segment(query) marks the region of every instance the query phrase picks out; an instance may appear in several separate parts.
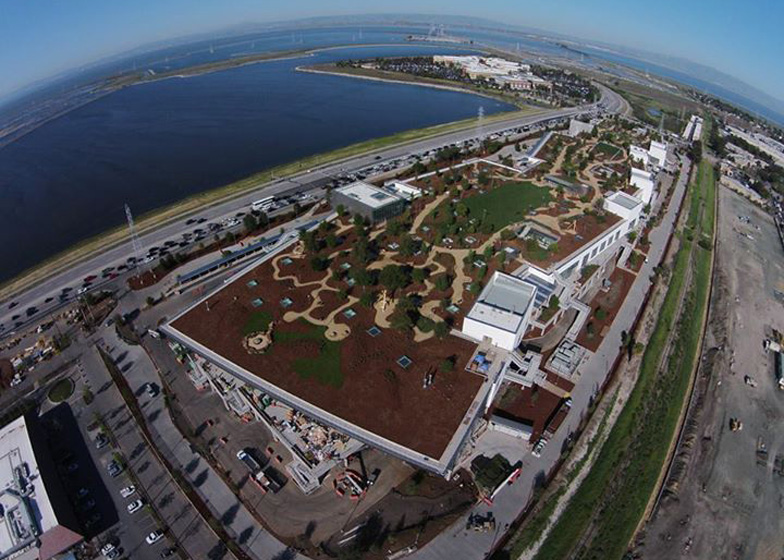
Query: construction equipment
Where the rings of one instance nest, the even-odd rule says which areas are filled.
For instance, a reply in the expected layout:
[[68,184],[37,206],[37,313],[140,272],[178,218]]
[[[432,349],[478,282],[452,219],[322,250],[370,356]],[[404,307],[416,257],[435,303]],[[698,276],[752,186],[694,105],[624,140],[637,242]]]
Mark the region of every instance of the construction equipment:
[[741,421],[737,418],[732,417],[729,422],[729,426],[731,431],[735,432],[736,431],[741,431],[743,427],[743,425]]
[[476,514],[471,514],[468,519],[466,525],[466,530],[473,530],[477,532],[493,532],[496,526],[496,522],[492,512],[488,512],[486,515]]

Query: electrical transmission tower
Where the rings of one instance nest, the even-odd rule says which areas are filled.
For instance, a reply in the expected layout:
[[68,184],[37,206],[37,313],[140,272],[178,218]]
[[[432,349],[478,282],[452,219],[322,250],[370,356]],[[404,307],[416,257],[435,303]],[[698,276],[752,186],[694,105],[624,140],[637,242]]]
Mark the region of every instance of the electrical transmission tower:
[[137,234],[132,214],[129,206],[125,203],[125,212],[131,239],[134,260],[134,265],[138,271],[141,264],[142,246]]
[[476,133],[480,143],[484,140],[483,126],[484,124],[484,116],[485,114],[483,105],[478,108],[477,116]]

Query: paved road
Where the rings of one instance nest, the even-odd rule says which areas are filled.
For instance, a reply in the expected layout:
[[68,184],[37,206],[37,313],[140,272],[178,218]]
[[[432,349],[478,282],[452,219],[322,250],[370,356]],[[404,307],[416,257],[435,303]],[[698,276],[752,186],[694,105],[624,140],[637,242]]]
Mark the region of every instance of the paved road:
[[[447,133],[434,138],[406,143],[390,148],[371,152],[335,163],[307,170],[287,178],[259,185],[258,189],[228,201],[205,208],[193,214],[210,222],[216,222],[235,216],[238,210],[246,210],[249,205],[261,196],[290,194],[320,189],[330,178],[343,173],[352,172],[374,165],[435,149],[445,145],[466,141],[477,137],[477,127],[465,130]],[[55,304],[62,288],[71,287],[75,291],[89,274],[100,277],[103,269],[124,264],[132,251],[128,242],[101,252],[5,300],[0,309],[0,322],[8,332],[14,323],[12,316],[18,313],[25,317],[24,310],[32,305],[43,311]],[[481,135],[490,135],[521,127],[545,122],[552,119],[568,117],[596,109],[596,103],[585,106],[552,110],[528,116],[514,117],[482,126]],[[183,215],[180,219],[162,226],[142,236],[140,240],[144,247],[162,246],[165,241],[172,239],[180,240],[182,234],[192,230],[196,225],[184,224],[188,216]],[[608,88],[599,85],[602,95],[600,102],[608,112],[623,112],[628,105],[623,98]],[[44,303],[47,297],[55,297],[54,302]],[[9,309],[10,302],[18,303],[13,310]]]
[[571,394],[573,402],[570,413],[562,426],[544,449],[540,458],[536,458],[527,453],[522,457],[523,463],[522,473],[516,482],[499,493],[492,506],[480,504],[470,512],[483,514],[492,510],[497,522],[495,533],[488,534],[464,530],[468,514],[422,549],[409,558],[420,560],[453,560],[457,558],[484,558],[504,532],[505,526],[517,517],[530,499],[536,478],[551,469],[558,459],[566,437],[577,428],[582,415],[587,409],[589,402],[603,382],[619,350],[622,330],[629,332],[648,290],[653,269],[661,260],[666,243],[672,230],[677,209],[685,192],[688,168],[682,172],[669,206],[660,225],[653,229],[649,235],[651,246],[648,256],[648,262],[644,263],[613,323],[598,349],[580,367],[580,379]]

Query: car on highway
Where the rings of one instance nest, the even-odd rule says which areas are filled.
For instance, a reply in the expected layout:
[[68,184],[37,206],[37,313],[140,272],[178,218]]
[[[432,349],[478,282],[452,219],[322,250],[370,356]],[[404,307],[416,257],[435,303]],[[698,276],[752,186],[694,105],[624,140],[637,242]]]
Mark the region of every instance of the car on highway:
[[29,307],[25,310],[26,317],[30,317],[34,315],[35,315],[38,311],[37,307],[33,306]]
[[87,292],[88,291],[88,287],[82,287],[77,290],[77,295],[81,295]]
[[120,490],[120,494],[123,498],[127,498],[134,494],[136,490],[134,485],[130,485],[125,487]]
[[144,502],[142,499],[138,499],[128,504],[127,508],[128,514],[132,514],[138,511],[144,507]]
[[85,277],[83,281],[86,283],[89,283],[93,281],[98,277],[94,275],[87,275],[89,276]]
[[12,301],[8,306],[9,311],[17,306],[18,306],[18,302],[14,301]]
[[48,296],[44,301],[45,303],[49,303],[53,301],[54,299],[54,297],[52,296]]
[[89,491],[87,488],[81,487],[77,492],[77,497],[81,499],[89,495]]
[[163,535],[163,533],[161,530],[157,530],[152,532],[147,536],[145,540],[146,540],[147,544],[151,545],[157,542],[162,539]]

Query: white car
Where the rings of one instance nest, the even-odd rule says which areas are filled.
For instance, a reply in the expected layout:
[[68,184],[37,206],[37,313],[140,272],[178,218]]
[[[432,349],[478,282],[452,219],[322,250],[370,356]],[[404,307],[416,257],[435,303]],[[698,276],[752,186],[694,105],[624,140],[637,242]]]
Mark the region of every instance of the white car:
[[131,485],[126,487],[125,487],[120,490],[120,493],[123,498],[127,498],[135,493],[136,489],[135,490],[135,486]]
[[144,504],[143,500],[139,499],[138,499],[128,504],[127,508],[128,514],[132,514],[136,512],[141,509],[144,505]]
[[108,543],[101,548],[101,553],[105,556],[109,555],[114,549],[115,551],[115,547],[112,543]]
[[159,541],[163,536],[163,532],[159,530],[150,533],[146,538],[146,542],[151,545]]

